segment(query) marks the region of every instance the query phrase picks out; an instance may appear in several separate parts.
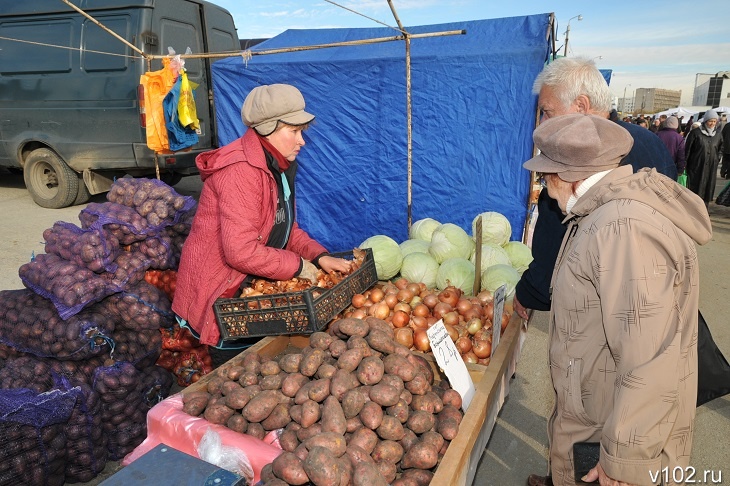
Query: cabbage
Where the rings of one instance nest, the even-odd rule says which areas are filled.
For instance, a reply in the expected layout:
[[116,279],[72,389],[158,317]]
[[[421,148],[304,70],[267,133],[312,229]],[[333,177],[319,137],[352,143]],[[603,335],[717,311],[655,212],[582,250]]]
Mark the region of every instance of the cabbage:
[[493,293],[501,286],[505,284],[505,297],[506,301],[511,301],[514,295],[515,287],[520,278],[520,274],[510,264],[497,264],[491,266],[484,271],[481,276],[481,282],[482,290],[488,290]]
[[511,234],[511,226],[509,220],[504,216],[497,212],[485,212],[476,216],[472,223],[472,234],[476,240],[476,223],[480,217],[482,220],[482,243],[490,242],[502,247],[510,240]]
[[403,256],[404,257],[411,253],[417,252],[424,253],[428,253],[428,249],[431,241],[427,241],[419,239],[409,239],[404,241],[399,245]]
[[413,223],[409,232],[409,239],[418,239],[430,242],[434,231],[440,224],[439,222],[431,218],[424,218]]
[[460,288],[467,296],[473,294],[473,290],[475,277],[475,265],[465,258],[459,257],[446,259],[438,269],[436,277],[436,287],[441,290],[445,288],[450,285]]
[[404,256],[400,272],[401,276],[412,282],[419,283],[423,283],[429,288],[434,288],[436,285],[436,279],[439,268],[438,262],[428,253],[414,252]]
[[403,259],[398,243],[391,238],[385,235],[376,235],[367,239],[360,244],[358,248],[371,248],[373,253],[377,276],[379,280],[387,280],[395,276],[400,270]]
[[509,258],[511,265],[517,270],[520,275],[527,269],[533,258],[530,247],[518,241],[510,241],[504,247],[504,249]]
[[440,264],[450,258],[460,257],[466,259],[470,258],[475,246],[474,242],[468,234],[460,227],[451,223],[446,223],[439,226],[433,233],[429,248],[429,252],[436,260]]
[[[489,267],[496,264],[511,264],[511,261],[505,249],[493,243],[483,243],[481,247],[481,264],[480,273],[487,269]],[[471,258],[471,263],[476,264],[476,250]]]

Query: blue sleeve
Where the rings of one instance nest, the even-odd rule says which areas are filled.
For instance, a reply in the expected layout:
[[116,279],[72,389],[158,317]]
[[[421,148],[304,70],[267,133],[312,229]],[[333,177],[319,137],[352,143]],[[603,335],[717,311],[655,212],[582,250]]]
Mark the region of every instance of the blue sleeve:
[[566,228],[562,223],[564,216],[556,201],[548,196],[547,189],[542,189],[538,201],[538,216],[533,235],[532,248],[533,260],[524,272],[516,286],[516,297],[524,307],[531,309],[545,311],[549,310],[551,305],[550,286],[553,270]]
[[623,160],[621,165],[632,165],[635,172],[642,168],[656,168],[658,172],[663,174],[675,180],[677,179],[677,167],[669,151],[659,137],[641,126],[621,121],[615,123],[617,123],[626,129],[631,135],[634,140],[634,144],[630,152]]

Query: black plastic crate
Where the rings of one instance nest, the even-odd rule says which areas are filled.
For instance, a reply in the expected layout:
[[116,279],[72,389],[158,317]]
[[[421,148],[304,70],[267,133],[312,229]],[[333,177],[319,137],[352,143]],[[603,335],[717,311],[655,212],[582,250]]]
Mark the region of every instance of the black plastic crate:
[[[310,334],[323,329],[336,315],[349,306],[354,295],[365,291],[377,282],[377,275],[371,248],[367,248],[361,267],[330,289],[314,287],[298,292],[259,295],[237,298],[218,299],[214,304],[214,310],[221,334],[221,338],[225,341],[251,337],[293,334]],[[336,257],[350,259],[354,259],[352,251],[331,254]]]

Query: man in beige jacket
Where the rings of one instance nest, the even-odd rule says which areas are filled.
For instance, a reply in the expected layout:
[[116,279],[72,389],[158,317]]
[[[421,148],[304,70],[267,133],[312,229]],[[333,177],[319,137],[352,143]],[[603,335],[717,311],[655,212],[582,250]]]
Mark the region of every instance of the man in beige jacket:
[[[532,135],[541,153],[524,164],[525,168],[541,173],[548,191],[563,211],[568,228],[560,250],[551,283],[552,295],[549,347],[551,375],[556,395],[556,406],[549,422],[551,480],[527,484],[575,485],[577,481],[600,479],[602,485],[672,484],[672,469],[689,466],[697,388],[697,337],[699,286],[699,268],[695,244],[703,244],[711,240],[711,224],[703,201],[675,181],[648,168],[634,174],[631,167],[618,166],[633,144],[631,135],[621,126],[596,115],[569,114],[544,121]],[[577,443],[599,443],[597,461],[576,476],[573,446]]]

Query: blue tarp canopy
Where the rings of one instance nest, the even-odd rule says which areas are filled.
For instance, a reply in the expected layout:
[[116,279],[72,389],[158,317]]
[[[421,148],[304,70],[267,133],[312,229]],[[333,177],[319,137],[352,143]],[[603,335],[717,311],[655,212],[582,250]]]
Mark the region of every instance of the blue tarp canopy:
[[[220,144],[226,144],[241,136],[245,130],[239,112],[246,95],[256,86],[277,83],[293,84],[302,91],[309,111],[317,117],[304,136],[307,143],[298,157],[297,193],[297,218],[301,226],[331,251],[349,251],[374,234],[385,234],[400,242],[408,238],[406,69],[404,41],[255,56],[246,62],[241,58],[229,58],[213,63],[213,84]],[[405,28],[412,34],[464,30],[466,34],[411,39],[412,112],[412,221],[430,218],[459,225],[470,233],[474,216],[485,211],[499,211],[512,222],[512,239],[521,241],[530,187],[529,172],[520,165],[533,155],[532,133],[536,122],[536,97],[530,90],[548,55],[549,14]],[[290,30],[254,47],[255,51],[387,37],[399,34],[388,28]]]

